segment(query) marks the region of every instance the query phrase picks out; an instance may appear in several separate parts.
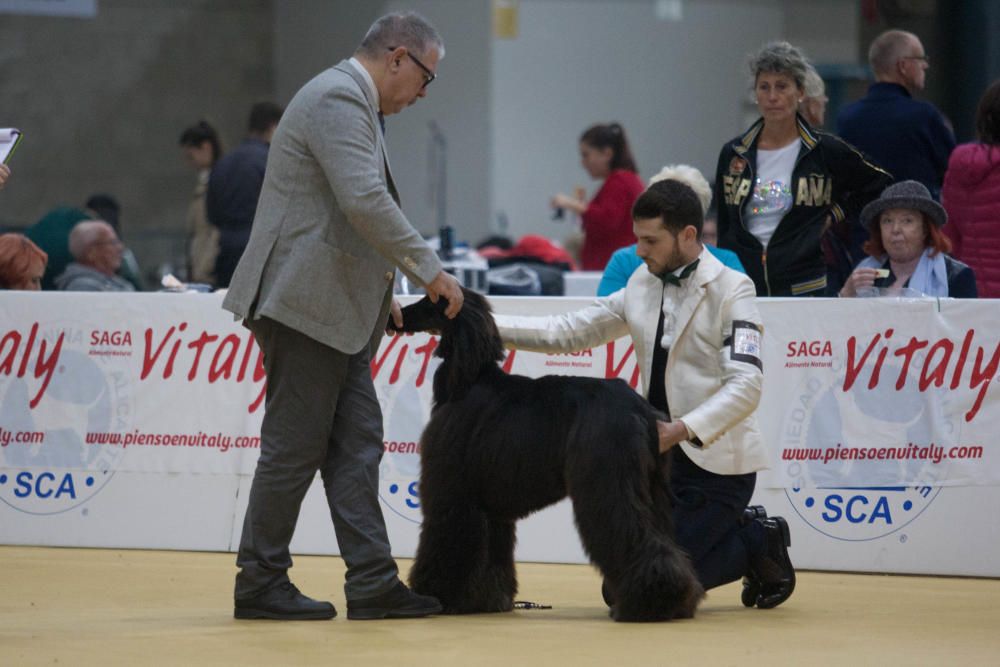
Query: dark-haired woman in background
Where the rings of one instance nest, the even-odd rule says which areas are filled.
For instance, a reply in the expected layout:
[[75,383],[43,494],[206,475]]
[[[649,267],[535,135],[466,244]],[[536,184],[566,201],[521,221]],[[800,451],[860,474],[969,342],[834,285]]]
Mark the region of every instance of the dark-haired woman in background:
[[632,226],[631,207],[645,188],[637,173],[637,169],[623,129],[618,123],[593,125],[580,136],[581,163],[592,179],[604,181],[590,202],[557,193],[550,202],[554,209],[567,209],[576,213],[581,217],[584,239],[580,254],[582,270],[602,271],[614,251],[635,242]]
[[219,249],[219,230],[208,222],[207,217],[205,199],[209,175],[212,167],[222,155],[222,147],[217,133],[213,127],[203,120],[188,128],[181,135],[179,142],[186,160],[198,173],[198,178],[187,213],[188,245],[188,273],[187,278],[189,282],[214,285],[214,268]]
[[985,298],[1000,298],[1000,79],[988,87],[979,102],[976,115],[976,130],[979,141],[960,145],[951,153],[941,195],[942,203],[948,214],[948,222],[942,230],[952,242],[954,257],[968,264],[975,272],[979,296]]

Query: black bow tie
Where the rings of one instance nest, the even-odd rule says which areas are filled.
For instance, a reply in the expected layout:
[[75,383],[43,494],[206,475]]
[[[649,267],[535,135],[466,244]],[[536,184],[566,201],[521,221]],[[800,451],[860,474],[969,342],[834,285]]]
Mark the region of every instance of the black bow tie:
[[684,268],[679,276],[672,273],[667,273],[659,276],[664,283],[673,285],[680,286],[682,281],[689,277],[694,272],[698,265],[700,260],[696,259],[696,260]]

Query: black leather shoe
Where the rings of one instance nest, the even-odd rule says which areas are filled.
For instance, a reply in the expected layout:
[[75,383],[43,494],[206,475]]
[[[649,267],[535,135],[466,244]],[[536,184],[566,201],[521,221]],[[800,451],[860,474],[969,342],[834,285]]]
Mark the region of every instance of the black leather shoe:
[[760,590],[756,599],[756,606],[761,609],[774,608],[788,599],[794,591],[796,580],[795,572],[787,550],[790,545],[790,532],[786,521],[780,517],[772,517],[761,521],[765,529],[766,539],[766,551],[753,560],[752,570],[760,584]]
[[373,620],[389,618],[411,618],[424,617],[442,612],[442,606],[436,598],[418,594],[410,590],[406,585],[399,581],[394,588],[383,594],[370,598],[355,600],[347,600],[347,617],[351,620]]
[[747,506],[743,513],[741,522],[744,526],[754,520],[767,518],[767,513],[765,508],[759,505]]
[[761,590],[761,583],[754,573],[748,573],[742,580],[741,603],[746,607],[751,608],[755,606]]
[[234,604],[234,617],[238,619],[312,620],[324,620],[334,618],[337,614],[333,605],[328,602],[314,600],[302,594],[293,583],[287,582],[253,597],[243,600],[236,600]]
[[[741,602],[746,607],[755,607],[761,588],[761,583],[755,573],[751,572],[744,576],[742,581]],[[766,509],[763,506],[757,505],[745,507],[741,520],[741,525],[746,525],[756,520],[767,519]]]

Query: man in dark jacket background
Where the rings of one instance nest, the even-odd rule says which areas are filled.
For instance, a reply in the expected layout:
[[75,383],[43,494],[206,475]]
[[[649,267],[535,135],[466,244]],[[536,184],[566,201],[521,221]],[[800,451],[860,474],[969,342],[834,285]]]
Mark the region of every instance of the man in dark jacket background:
[[865,153],[879,165],[891,173],[896,181],[917,180],[926,186],[934,198],[938,200],[949,156],[955,145],[953,133],[939,110],[929,102],[913,99],[913,95],[923,90],[929,61],[919,38],[910,32],[889,29],[873,41],[869,51],[869,61],[876,79],[866,96],[842,109],[837,118],[837,134]]
[[282,107],[270,102],[259,102],[252,107],[249,120],[249,132],[247,137],[240,145],[217,162],[211,173],[206,194],[206,209],[209,222],[220,229],[219,250],[214,271],[217,287],[228,287],[237,264],[248,242],[265,173],[269,144],[283,112]]

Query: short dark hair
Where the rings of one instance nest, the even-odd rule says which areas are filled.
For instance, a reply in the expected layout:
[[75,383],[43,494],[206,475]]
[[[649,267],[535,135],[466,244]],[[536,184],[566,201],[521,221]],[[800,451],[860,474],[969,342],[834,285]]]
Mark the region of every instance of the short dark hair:
[[110,224],[117,234],[120,228],[120,223],[121,207],[117,199],[112,195],[104,193],[97,193],[90,196],[84,204],[85,208],[95,213],[99,219]]
[[612,158],[610,164],[611,170],[624,169],[634,173],[638,171],[622,126],[615,122],[608,124],[598,124],[590,127],[580,136],[580,142],[597,149],[612,148]]
[[703,220],[703,211],[700,201],[692,188],[676,180],[667,179],[652,184],[636,201],[632,209],[632,220],[660,218],[667,229],[676,234],[689,225],[694,226],[700,239]]
[[212,150],[212,163],[214,164],[222,155],[222,145],[217,132],[208,122],[201,120],[198,123],[185,129],[182,133],[178,142],[180,146],[197,148],[207,141],[211,146]]
[[283,113],[283,108],[279,105],[275,103],[265,101],[254,104],[250,113],[248,126],[251,133],[263,134],[279,123]]
[[977,106],[976,119],[976,129],[979,140],[984,143],[995,145],[1000,144],[1000,78],[989,86],[982,96]]

